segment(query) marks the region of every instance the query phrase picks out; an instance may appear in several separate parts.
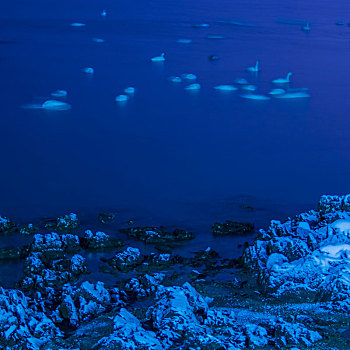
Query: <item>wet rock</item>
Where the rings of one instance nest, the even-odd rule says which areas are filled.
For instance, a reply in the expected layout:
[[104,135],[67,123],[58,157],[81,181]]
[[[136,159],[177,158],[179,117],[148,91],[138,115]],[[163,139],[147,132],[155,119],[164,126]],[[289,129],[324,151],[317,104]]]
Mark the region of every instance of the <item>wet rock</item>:
[[56,219],[52,219],[48,218],[44,219],[45,227],[49,229],[52,229],[57,230],[61,232],[65,232],[76,229],[79,227],[79,221],[77,215],[73,213],[61,216]]
[[14,222],[7,218],[2,216],[0,216],[0,233],[6,233],[11,232],[15,229],[16,225],[15,222]]
[[141,254],[139,249],[138,248],[128,247],[127,249],[121,252],[117,252],[113,258],[109,261],[110,265],[119,270],[123,272],[129,271],[130,270],[141,264],[144,258]]
[[93,349],[108,350],[112,350],[116,349],[125,350],[135,349],[146,350],[152,349],[153,350],[163,350],[164,348],[157,338],[155,333],[143,328],[140,321],[123,307],[117,316],[113,319],[114,327],[114,332],[107,337],[102,338],[99,342],[94,345]]
[[190,232],[184,231],[186,230],[176,229],[172,232],[167,231],[163,226],[158,228],[154,227],[134,227],[136,228],[121,229],[120,232],[127,234],[131,237],[144,241],[147,243],[160,243],[175,242],[179,242],[189,240],[194,238],[194,235]]
[[235,222],[227,220],[224,224],[218,223],[214,223],[212,227],[212,231],[213,235],[217,236],[234,235],[242,235],[252,233],[254,232],[254,225],[250,223],[243,223]]
[[98,219],[101,224],[109,224],[114,222],[116,218],[116,215],[113,213],[103,212],[98,215]]
[[47,317],[44,312],[37,310],[36,304],[33,300],[29,300],[21,291],[8,289],[4,289],[0,287],[0,342],[3,347],[7,346],[11,349],[30,349],[37,350],[51,339],[62,336],[61,332],[52,321],[52,320]]
[[79,243],[79,237],[75,235],[70,234],[66,234],[60,235],[54,232],[46,234],[38,234],[34,235],[34,241],[31,245],[31,251],[36,252],[41,252],[48,256],[52,257],[56,257],[61,256],[66,252],[72,252],[81,250]]
[[150,275],[148,274],[131,279],[126,283],[124,287],[124,291],[128,294],[129,300],[140,300],[153,294],[157,291],[159,285],[161,284],[165,277],[165,274],[159,273],[155,273]]
[[111,238],[109,235],[103,232],[96,232],[94,233],[90,230],[86,230],[84,236],[80,239],[81,245],[83,248],[88,249],[94,249],[115,248],[120,247],[124,245],[124,243],[122,240],[118,239]]
[[32,224],[28,224],[20,227],[20,234],[26,236],[37,234],[39,231],[39,229],[35,226]]

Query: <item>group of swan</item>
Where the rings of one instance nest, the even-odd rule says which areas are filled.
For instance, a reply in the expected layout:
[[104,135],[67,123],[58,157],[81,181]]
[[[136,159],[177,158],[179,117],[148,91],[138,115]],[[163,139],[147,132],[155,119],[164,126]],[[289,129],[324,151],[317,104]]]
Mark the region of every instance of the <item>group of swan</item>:
[[[308,89],[294,89],[296,90],[288,89],[276,88],[271,90],[268,94],[269,96],[264,95],[255,93],[257,89],[256,85],[249,84],[248,80],[244,78],[236,78],[234,81],[235,84],[241,86],[239,87],[246,92],[244,94],[240,95],[242,98],[256,100],[268,100],[272,98],[270,97],[289,99],[306,98],[311,96],[305,91]],[[172,76],[168,78],[170,82],[176,83],[180,83],[184,80],[196,80],[197,76],[193,74],[183,74],[180,76]],[[289,72],[285,78],[279,78],[272,80],[272,83],[278,85],[288,86],[290,82],[291,72]],[[238,87],[228,84],[219,85],[213,87],[216,90],[229,92],[238,90]],[[255,66],[250,67],[246,68],[246,72],[256,73],[260,72],[259,61],[256,61]],[[199,90],[202,86],[196,82],[185,87],[185,90]],[[158,63],[158,59],[163,58],[164,60],[164,53],[160,56],[155,57],[151,60]]]
[[135,92],[135,88],[133,87],[128,87],[124,89],[124,94],[118,95],[115,99],[116,102],[124,102],[128,100],[130,96],[134,94]]

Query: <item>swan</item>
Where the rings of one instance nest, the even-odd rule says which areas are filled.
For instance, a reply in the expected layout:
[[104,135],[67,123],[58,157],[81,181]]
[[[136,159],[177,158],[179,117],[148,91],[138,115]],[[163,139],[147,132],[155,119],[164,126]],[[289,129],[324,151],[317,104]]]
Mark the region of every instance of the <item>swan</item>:
[[75,23],[71,23],[70,26],[75,27],[83,27],[87,25],[85,23],[77,22],[73,22]]
[[151,61],[154,62],[164,62],[165,60],[165,53],[163,53],[159,56],[158,56],[151,58]]
[[210,55],[208,59],[212,61],[218,60],[219,58],[219,56],[215,55]]
[[247,80],[244,78],[236,78],[235,81],[235,83],[241,85],[245,85],[249,84]]
[[92,41],[98,43],[102,43],[106,40],[99,38],[92,38]]
[[283,94],[287,91],[283,89],[272,89],[269,93],[269,95],[274,96]]
[[182,81],[182,79],[180,77],[176,76],[172,76],[168,78],[168,80],[174,83],[181,83]]
[[309,32],[310,30],[310,24],[307,22],[305,26],[302,27],[302,30],[306,32]]
[[68,93],[66,90],[57,90],[53,92],[52,91],[51,96],[56,97],[66,97]]
[[197,83],[193,84],[191,84],[185,87],[185,90],[199,90],[201,87],[201,85]]
[[128,96],[126,95],[121,94],[123,95],[118,95],[115,99],[116,102],[124,102],[128,100]]
[[245,95],[240,95],[240,97],[248,99],[257,100],[262,100],[260,101],[266,100],[270,100],[271,98],[267,96],[263,95],[255,94],[243,94]]
[[302,98],[309,98],[312,96],[309,93],[305,92],[287,92],[287,93],[274,96],[277,98],[289,99]]
[[190,39],[179,39],[178,38],[177,43],[188,44],[192,43],[192,40]]
[[94,68],[90,67],[87,67],[83,69],[84,72],[88,74],[94,74]]
[[124,93],[131,95],[135,93],[135,88],[133,87],[129,87],[125,89],[124,88]]
[[259,61],[256,61],[256,62],[255,66],[251,67],[249,67],[245,70],[249,72],[253,72],[255,73],[260,71],[259,66]]
[[290,77],[292,74],[293,73],[289,72],[286,77],[287,78],[279,78],[272,81],[272,83],[279,84],[286,84],[290,82]]
[[181,78],[183,79],[190,80],[196,80],[197,78],[198,77],[194,74],[190,74],[186,73],[185,74],[181,74]]
[[257,87],[254,85],[243,85],[242,88],[243,90],[250,91],[252,92],[257,90]]
[[204,28],[209,27],[209,24],[205,23],[201,23],[199,24],[195,24],[191,26],[194,28]]
[[232,85],[217,85],[219,86],[214,86],[214,89],[222,91],[233,91],[238,90],[238,88]]
[[41,108],[48,110],[55,110],[59,111],[68,110],[72,108],[73,107],[69,104],[68,103],[55,100],[46,100],[41,106]]

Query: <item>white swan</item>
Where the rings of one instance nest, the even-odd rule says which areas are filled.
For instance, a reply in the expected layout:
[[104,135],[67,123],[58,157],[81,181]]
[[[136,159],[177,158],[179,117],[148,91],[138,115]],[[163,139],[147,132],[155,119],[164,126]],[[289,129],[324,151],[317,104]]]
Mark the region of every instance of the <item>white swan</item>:
[[87,67],[83,69],[84,72],[88,74],[94,74],[94,68],[90,67]]
[[217,85],[219,86],[214,86],[214,89],[222,91],[234,91],[238,90],[238,88],[232,85]]
[[201,85],[197,83],[193,83],[195,84],[191,84],[185,87],[185,90],[199,90],[201,87]]
[[124,93],[131,95],[135,93],[135,88],[133,87],[129,87],[124,89]]
[[115,99],[116,102],[124,102],[128,100],[128,96],[126,95],[121,94],[123,95],[118,95]]
[[40,106],[44,109],[49,110],[55,110],[59,111],[68,110],[72,108],[73,107],[69,104],[68,103],[55,100],[47,100]]
[[106,40],[99,38],[92,38],[92,41],[98,43],[102,43]]
[[290,77],[292,74],[293,73],[289,72],[286,77],[287,78],[279,78],[272,81],[272,83],[279,84],[288,84],[290,81]]
[[241,95],[240,97],[248,99],[257,100],[263,101],[264,100],[270,100],[271,98],[267,96],[263,95],[255,94],[243,94],[245,95]]
[[190,39],[179,39],[178,38],[177,43],[188,44],[192,43],[192,40]]
[[194,74],[188,73],[184,73],[186,74],[181,74],[181,78],[183,79],[190,80],[196,80],[197,78],[198,77]]
[[57,90],[53,92],[52,91],[51,96],[56,97],[66,97],[68,94],[69,93],[65,90]]
[[302,30],[306,32],[309,32],[310,30],[310,24],[307,22],[305,26],[302,27]]
[[158,56],[151,58],[151,61],[154,62],[164,62],[165,60],[165,53],[163,53],[159,56]]
[[310,98],[312,96],[306,92],[287,92],[287,93],[274,96],[277,98],[286,99],[306,98]]
[[250,91],[252,92],[257,90],[257,87],[254,85],[243,85],[242,88],[243,90]]
[[87,25],[84,23],[78,22],[74,22],[70,24],[70,26],[75,27],[83,27]]
[[246,71],[255,73],[260,71],[259,66],[259,61],[256,61],[256,62],[255,66],[251,67],[248,67],[246,70]]
[[274,96],[283,94],[287,91],[283,89],[272,89],[269,93],[269,95]]
[[241,85],[245,85],[249,84],[247,80],[244,78],[236,78],[234,82],[237,84]]
[[176,83],[181,83],[182,81],[182,79],[180,77],[176,76],[171,76],[167,79],[171,82]]

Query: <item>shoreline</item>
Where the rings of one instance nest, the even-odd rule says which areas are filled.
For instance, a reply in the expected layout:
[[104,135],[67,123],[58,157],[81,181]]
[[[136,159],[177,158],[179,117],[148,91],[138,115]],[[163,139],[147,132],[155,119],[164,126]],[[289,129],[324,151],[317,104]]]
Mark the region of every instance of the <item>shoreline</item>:
[[[5,266],[8,261],[19,261],[23,267],[22,276],[14,289],[0,289],[0,344],[5,349],[107,349],[287,349],[348,349],[350,345],[350,329],[346,314],[350,307],[350,283],[346,283],[350,257],[350,196],[322,196],[318,209],[289,218],[285,222],[273,221],[268,229],[252,233],[253,227],[226,221],[215,226],[215,240],[233,244],[231,237],[248,240],[240,259],[232,253],[234,249],[231,244],[231,256],[222,256],[214,248],[199,248],[191,254],[178,254],[194,238],[192,233],[184,230],[155,227],[140,227],[130,220],[120,234],[109,235],[101,231],[92,231],[73,213],[45,222],[44,228],[29,224],[19,226],[4,217],[0,218],[0,240],[20,233],[29,242],[20,248],[6,250],[1,246],[1,259]],[[116,219],[113,213],[104,213],[100,218],[100,224],[107,228]],[[245,229],[251,236],[241,236]],[[87,331],[93,326],[94,332]]]

